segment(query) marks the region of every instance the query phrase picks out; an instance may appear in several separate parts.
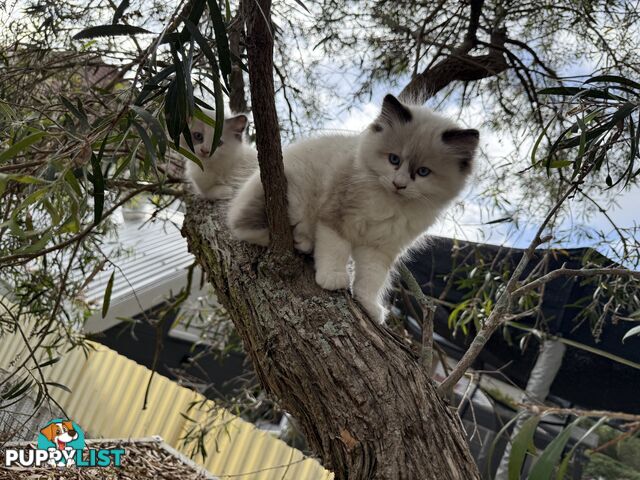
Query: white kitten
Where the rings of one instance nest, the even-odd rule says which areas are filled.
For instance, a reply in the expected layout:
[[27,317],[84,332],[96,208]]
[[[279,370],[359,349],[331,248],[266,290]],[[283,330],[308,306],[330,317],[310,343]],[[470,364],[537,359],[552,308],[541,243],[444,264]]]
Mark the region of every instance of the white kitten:
[[[350,256],[355,262],[353,293],[374,319],[384,313],[379,304],[379,296],[393,262],[406,249],[433,223],[439,213],[461,190],[469,173],[479,138],[478,130],[461,129],[453,122],[423,107],[404,105],[391,95],[386,95],[380,116],[359,136],[328,136],[301,141],[293,144],[284,150],[284,162],[288,185],[288,210],[297,250],[314,253],[317,284],[329,290],[349,288],[349,276],[346,268]],[[241,188],[231,204],[228,215],[229,225],[236,238],[261,245],[268,245],[269,237],[264,209],[264,196],[258,173],[254,173]]]
[[[257,167],[257,152],[243,141],[243,133],[247,124],[247,117],[243,115],[238,115],[225,120],[221,138],[218,148],[211,155],[211,149],[214,136],[214,128],[194,116],[190,123],[191,137],[196,155],[203,163],[204,171],[196,163],[187,159],[185,168],[187,181],[191,182],[194,192],[210,200],[231,198],[234,192],[234,188],[240,185]],[[208,110],[202,110],[207,115],[212,117],[214,113]],[[183,138],[183,145],[187,145]]]

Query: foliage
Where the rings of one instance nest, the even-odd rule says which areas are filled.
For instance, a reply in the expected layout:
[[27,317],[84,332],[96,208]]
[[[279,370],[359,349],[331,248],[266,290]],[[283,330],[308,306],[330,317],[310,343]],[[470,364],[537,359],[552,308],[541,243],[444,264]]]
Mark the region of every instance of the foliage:
[[[226,34],[239,26],[228,2],[197,0],[182,2],[135,1],[78,3],[37,0],[28,2],[24,11],[5,9],[8,21],[0,36],[0,260],[1,274],[0,335],[24,330],[21,360],[2,384],[0,409],[35,391],[39,402],[50,400],[50,385],[38,374],[43,362],[53,362],[66,348],[85,345],[80,329],[91,310],[81,296],[89,280],[103,269],[115,269],[116,252],[105,251],[105,242],[115,231],[114,212],[141,194],[151,195],[159,211],[174,204],[183,194],[181,181],[171,175],[166,163],[178,152],[195,163],[187,121],[204,107],[214,109],[217,146],[233,69],[244,69],[242,53],[234,52]],[[475,219],[487,229],[508,227],[507,239],[529,234],[532,227],[542,223],[554,246],[586,240],[615,259],[582,257],[578,269],[636,267],[640,261],[637,226],[619,226],[606,215],[618,192],[636,186],[638,177],[640,84],[632,80],[640,71],[636,41],[639,13],[627,2],[604,0],[588,2],[453,2],[324,1],[278,2],[273,33],[276,40],[276,86],[285,119],[283,131],[290,137],[319,129],[331,111],[377,94],[383,88],[397,88],[439,63],[467,52],[477,56],[496,48],[503,53],[508,69],[477,81],[448,84],[439,96],[437,106],[474,123],[482,114],[486,130],[503,131],[513,145],[505,154],[485,152],[488,166],[479,173],[473,193],[482,207]],[[450,327],[467,335],[481,329],[492,316],[513,275],[516,262],[474,256],[472,266],[462,261],[446,280],[466,297],[451,308]],[[597,339],[606,322],[639,320],[638,278],[606,273],[581,280],[595,285],[594,294],[575,307],[577,321],[588,320]],[[546,330],[541,308],[544,287],[529,290],[510,305],[510,319],[534,319],[530,331],[521,338],[524,349],[530,332]],[[542,479],[571,456],[563,454],[572,426],[543,451],[532,472]],[[516,286],[536,281],[546,274],[550,251],[535,258]],[[517,470],[531,448],[532,428],[521,431],[513,469]],[[251,413],[269,401],[253,383],[246,388]],[[589,220],[603,213],[611,222],[611,232],[589,228]],[[197,440],[206,434],[206,425],[195,425],[189,435]],[[194,314],[219,333],[203,308]],[[484,14],[474,19],[469,5],[479,3]],[[102,314],[107,314],[111,289],[107,286]],[[186,295],[182,291],[170,308],[177,309]],[[496,33],[505,31],[504,44],[495,44]]]
[[[45,351],[50,358],[85,342],[80,328],[92,309],[83,299],[83,291],[98,271],[117,267],[118,252],[104,247],[114,229],[113,213],[141,194],[151,194],[158,211],[166,208],[182,196],[181,180],[169,176],[165,167],[172,151],[181,151],[186,157],[197,159],[189,150],[188,118],[201,107],[216,108],[217,131],[220,135],[224,110],[221,85],[228,82],[231,61],[226,38],[226,25],[231,19],[222,15],[219,4],[202,0],[183,6],[187,10],[167,15],[164,6],[124,2],[113,12],[113,24],[94,24],[79,32],[72,18],[87,21],[103,18],[111,7],[105,4],[96,9],[81,5],[44,2],[27,7],[31,17],[10,22],[2,37],[2,60],[4,67],[0,72],[0,193],[3,207],[0,228],[0,266],[2,270],[2,328],[5,335],[24,328],[26,332],[17,363],[2,384],[3,408],[17,397],[38,391],[38,402],[51,401],[47,381],[37,376]],[[194,85],[215,99],[213,107],[196,95]],[[112,281],[108,282],[103,303],[103,317],[108,311]],[[215,32],[216,46],[209,45],[200,30]],[[146,36],[162,27],[143,48],[137,35]],[[185,292],[177,292],[172,309],[182,303]],[[151,6],[149,17],[143,16],[140,9]],[[187,145],[180,145],[181,134],[186,132]],[[173,141],[167,142],[165,129]],[[69,34],[76,28],[74,40]]]
[[583,473],[583,479],[588,480],[594,479],[613,480],[640,480],[640,474],[637,470],[633,469],[610,457],[600,453],[594,453],[590,455],[590,459]]

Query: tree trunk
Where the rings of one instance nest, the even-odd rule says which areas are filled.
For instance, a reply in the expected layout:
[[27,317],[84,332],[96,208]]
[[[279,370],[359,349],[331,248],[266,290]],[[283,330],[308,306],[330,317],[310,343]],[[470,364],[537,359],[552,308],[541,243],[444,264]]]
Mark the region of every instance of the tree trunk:
[[416,356],[401,339],[368,318],[347,292],[328,292],[315,285],[312,261],[306,258],[296,276],[283,278],[272,266],[272,255],[264,256],[265,250],[233,239],[225,226],[226,202],[211,203],[191,197],[183,229],[191,250],[204,269],[234,323],[263,386],[298,420],[311,447],[321,458],[324,465],[335,473],[336,479],[446,479],[467,480],[480,478],[458,416],[438,394]]
[[[231,111],[235,113],[247,113],[249,110],[245,94],[245,86],[243,72],[238,60],[232,63],[232,69],[229,78],[229,106]],[[244,22],[240,11],[239,10],[232,22],[232,26],[228,33],[230,50],[236,58],[241,59],[243,51],[242,40],[244,29]]]

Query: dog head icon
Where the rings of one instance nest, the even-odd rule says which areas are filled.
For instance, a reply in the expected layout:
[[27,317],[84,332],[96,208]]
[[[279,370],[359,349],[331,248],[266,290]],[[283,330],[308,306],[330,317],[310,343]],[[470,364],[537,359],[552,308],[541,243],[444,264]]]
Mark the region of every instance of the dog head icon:
[[54,443],[59,450],[65,450],[66,444],[74,440],[78,437],[78,433],[74,429],[73,425],[71,421],[61,421],[63,422],[53,423],[43,428],[40,432],[50,441]]

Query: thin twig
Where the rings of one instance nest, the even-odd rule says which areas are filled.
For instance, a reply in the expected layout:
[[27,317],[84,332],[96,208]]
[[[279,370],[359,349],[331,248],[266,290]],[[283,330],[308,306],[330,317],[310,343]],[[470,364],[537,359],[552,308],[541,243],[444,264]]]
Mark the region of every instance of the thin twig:
[[422,311],[422,337],[421,360],[424,370],[430,374],[433,363],[433,340],[434,318],[436,309],[436,305],[431,298],[426,296],[413,275],[409,270],[404,263],[400,263],[398,269],[401,277],[414,297],[419,303]]
[[512,294],[514,298],[518,297],[529,291],[541,286],[560,277],[566,276],[569,277],[592,277],[606,275],[622,276],[634,278],[640,280],[640,272],[629,270],[622,268],[604,268],[582,269],[571,269],[563,267],[562,268],[552,271],[514,290]]
[[592,170],[593,166],[585,169],[574,183],[561,196],[542,222],[529,246],[523,254],[518,264],[515,268],[503,291],[498,298],[494,307],[489,316],[483,324],[465,353],[451,373],[439,386],[440,393],[445,395],[450,392],[475,361],[491,336],[495,331],[505,320],[505,316],[510,313],[512,307],[513,293],[516,289],[519,280],[533,256],[537,247],[551,240],[550,236],[543,237],[543,233],[568,198],[573,195],[588,173]]

